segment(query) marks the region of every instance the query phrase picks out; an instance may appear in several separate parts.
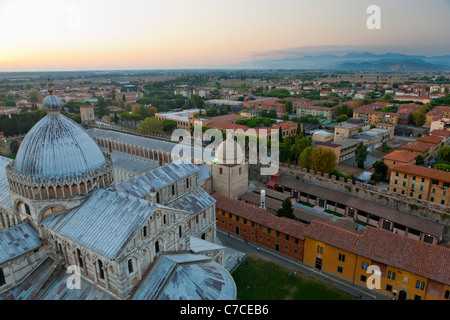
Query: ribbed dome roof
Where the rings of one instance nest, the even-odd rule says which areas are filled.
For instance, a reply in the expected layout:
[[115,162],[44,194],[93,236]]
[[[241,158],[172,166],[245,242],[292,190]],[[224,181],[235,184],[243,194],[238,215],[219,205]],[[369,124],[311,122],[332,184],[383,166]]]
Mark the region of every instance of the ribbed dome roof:
[[15,162],[14,171],[18,173],[40,178],[61,177],[78,173],[81,174],[98,168],[106,163],[105,157],[97,144],[82,127],[72,120],[62,115],[58,112],[50,112],[47,116],[40,120],[29,132],[24,139],[18,151]]

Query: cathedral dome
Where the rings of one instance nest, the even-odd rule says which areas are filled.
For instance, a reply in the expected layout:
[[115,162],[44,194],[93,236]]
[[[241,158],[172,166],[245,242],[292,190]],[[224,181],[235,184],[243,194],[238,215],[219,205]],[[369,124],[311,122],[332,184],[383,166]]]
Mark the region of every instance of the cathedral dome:
[[226,140],[219,145],[216,152],[216,159],[219,164],[240,164],[244,162],[244,154],[240,145],[233,138],[229,133]]
[[58,112],[50,112],[53,111],[58,111],[60,107],[60,99],[51,95],[44,99],[44,107],[49,111],[48,115],[39,121],[28,133],[21,144],[17,154],[14,167],[14,171],[19,174],[37,178],[50,178],[67,176],[85,173],[97,169],[106,164],[106,159],[104,155],[97,144],[82,127],[72,120],[62,115]]

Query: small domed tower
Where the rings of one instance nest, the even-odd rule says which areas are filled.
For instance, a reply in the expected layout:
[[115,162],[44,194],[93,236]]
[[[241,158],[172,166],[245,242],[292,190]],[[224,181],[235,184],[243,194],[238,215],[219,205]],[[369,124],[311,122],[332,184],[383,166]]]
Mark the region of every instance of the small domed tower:
[[233,138],[231,134],[229,134],[226,140],[219,145],[216,152],[216,162],[211,164],[212,169],[211,169],[213,181],[213,191],[214,191],[224,196],[235,199],[240,196],[248,190],[248,164],[245,159],[245,155],[241,147]]
[[49,95],[43,100],[43,107],[47,112],[47,116],[40,120],[28,133],[19,148],[15,161],[8,165],[6,170],[10,189],[10,198],[18,222],[28,221],[34,226],[36,230],[40,230],[40,224],[43,219],[63,212],[78,205],[96,188],[105,188],[111,185],[113,181],[112,161],[109,155],[102,152],[97,144],[82,127],[72,120],[60,114],[61,100],[52,94],[53,90],[49,89]]

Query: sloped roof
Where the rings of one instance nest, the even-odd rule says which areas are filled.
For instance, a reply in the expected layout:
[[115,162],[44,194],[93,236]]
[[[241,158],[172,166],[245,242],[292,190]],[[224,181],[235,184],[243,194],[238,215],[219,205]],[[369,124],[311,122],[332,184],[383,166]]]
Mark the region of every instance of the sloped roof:
[[28,223],[22,223],[15,227],[0,232],[0,264],[13,259],[33,250],[39,247],[43,243],[38,234]]
[[173,162],[144,173],[129,180],[123,182],[116,186],[116,190],[132,195],[139,198],[146,196],[152,190],[158,190],[194,173],[199,171],[198,167],[191,163],[190,163],[179,160],[174,162]]
[[0,207],[8,208],[9,210],[12,206],[11,205],[10,194],[9,185],[6,173],[6,166],[14,160],[1,156],[0,157]]
[[446,284],[450,284],[450,249],[441,246],[429,244],[424,242],[389,232],[385,230],[376,228],[367,228],[359,232],[355,232],[343,229],[330,223],[318,221],[313,221],[306,231],[304,236],[330,245],[337,248],[371,259],[374,263],[378,262],[403,270]]
[[434,179],[447,182],[450,182],[450,172],[445,171],[432,168],[422,167],[424,166],[410,165],[403,165],[401,166],[396,166],[391,170],[398,171],[404,173],[431,178]]
[[143,225],[155,211],[157,207],[146,201],[118,192],[113,192],[101,189],[98,189],[84,202],[79,206],[72,209],[62,214],[45,219],[42,223],[44,226],[99,254],[111,259],[117,258],[122,252],[128,244],[140,230]]
[[190,193],[186,194],[167,205],[167,206],[175,209],[184,210],[192,214],[198,213],[215,203],[215,200],[205,191],[202,188],[198,187],[191,191]]
[[383,159],[395,161],[405,162],[408,163],[416,158],[417,158],[418,155],[415,153],[404,150],[396,150],[384,156]]
[[254,205],[249,204],[235,199],[228,198],[216,193],[212,196],[216,201],[216,208],[221,209],[230,213],[238,214],[241,217],[279,231],[302,240],[306,225],[291,219],[283,218],[278,217],[271,213]]
[[233,279],[227,270],[204,255],[192,254],[183,254],[161,255],[156,264],[140,285],[133,296],[132,300],[232,300],[236,299],[237,290]]

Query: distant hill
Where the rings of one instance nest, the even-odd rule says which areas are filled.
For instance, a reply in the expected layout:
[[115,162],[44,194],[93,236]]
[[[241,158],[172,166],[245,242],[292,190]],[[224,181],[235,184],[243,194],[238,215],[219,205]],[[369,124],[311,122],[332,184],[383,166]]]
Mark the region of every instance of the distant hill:
[[363,71],[386,72],[421,72],[442,71],[448,69],[446,66],[433,64],[425,62],[421,60],[408,60],[390,61],[381,60],[373,62],[362,62],[360,63],[346,62],[336,67],[336,69],[346,71]]
[[286,52],[286,58],[269,58],[257,59],[241,63],[235,67],[246,68],[269,69],[330,69],[350,71],[406,72],[441,71],[446,70],[450,70],[450,55],[428,57],[424,56],[400,54],[401,53],[392,53],[376,54],[368,52],[349,52],[343,55],[329,54],[325,52],[314,56],[310,54],[306,55],[296,52]]

